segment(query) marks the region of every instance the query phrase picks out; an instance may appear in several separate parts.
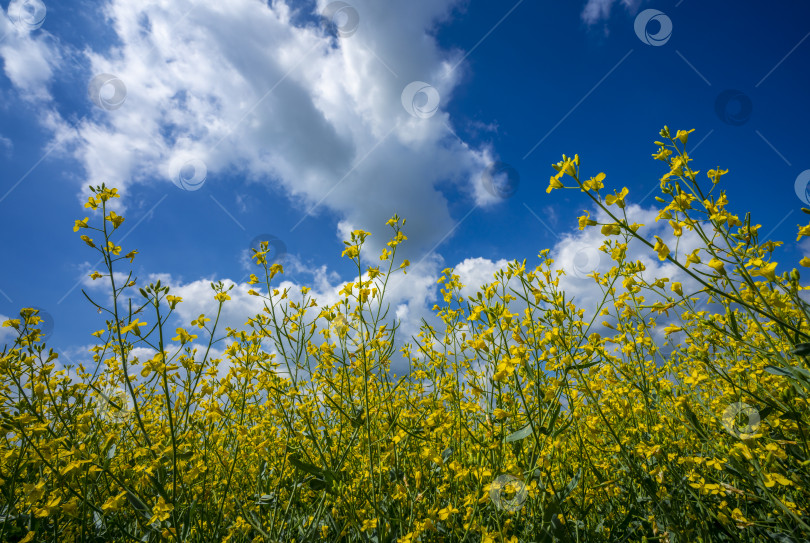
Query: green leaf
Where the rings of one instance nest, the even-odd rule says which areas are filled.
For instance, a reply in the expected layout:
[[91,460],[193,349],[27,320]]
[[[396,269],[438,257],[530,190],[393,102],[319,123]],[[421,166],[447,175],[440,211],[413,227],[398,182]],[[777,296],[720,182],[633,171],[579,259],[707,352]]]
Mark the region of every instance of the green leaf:
[[706,429],[703,425],[699,420],[688,404],[684,404],[683,407],[689,423],[695,429],[699,436],[703,441],[707,441],[709,439],[709,435]]
[[727,314],[733,331],[736,337],[739,339],[741,338],[738,327],[734,312],[730,307],[727,307]]
[[351,419],[351,425],[355,428],[359,428],[363,424],[365,417],[365,413],[363,408],[356,409],[354,414],[355,418]]
[[554,431],[551,435],[552,439],[556,437],[571,425],[573,421],[573,418],[570,420],[565,424],[561,427]]
[[762,368],[767,372],[775,375],[779,375],[785,377],[793,377],[792,373],[785,368],[769,365]]
[[585,363],[576,365],[574,365],[567,367],[565,371],[567,372],[570,370],[581,370],[589,368],[596,365],[600,363],[601,361],[602,360],[598,359],[597,360],[590,362]]
[[559,497],[560,502],[564,501],[573,491],[576,487],[581,479],[582,473],[582,468],[579,468],[576,473],[572,479],[561,493]]
[[791,353],[797,356],[806,356],[810,355],[810,343],[800,343],[795,345]]
[[126,493],[126,497],[131,506],[139,512],[146,518],[151,519],[150,510],[136,495],[131,492],[127,490]]
[[290,456],[289,460],[292,465],[299,469],[317,477],[324,478],[324,473],[323,469],[303,461],[299,457],[295,456]]
[[259,496],[256,502],[257,505],[267,505],[271,504],[277,500],[275,493],[271,491],[271,494],[266,494]]
[[532,430],[531,425],[527,425],[519,430],[506,436],[503,441],[505,443],[522,440],[532,434]]
[[810,371],[796,366],[789,366],[785,368],[769,365],[764,368],[764,370],[770,373],[806,382],[810,382]]
[[308,484],[312,490],[318,491],[322,490],[327,489],[329,485],[325,479],[317,477],[309,479]]
[[184,452],[178,452],[175,457],[179,460],[187,461],[193,457],[193,451],[188,451]]
[[548,426],[549,429],[553,428],[554,425],[562,407],[562,403],[558,403],[549,423]]

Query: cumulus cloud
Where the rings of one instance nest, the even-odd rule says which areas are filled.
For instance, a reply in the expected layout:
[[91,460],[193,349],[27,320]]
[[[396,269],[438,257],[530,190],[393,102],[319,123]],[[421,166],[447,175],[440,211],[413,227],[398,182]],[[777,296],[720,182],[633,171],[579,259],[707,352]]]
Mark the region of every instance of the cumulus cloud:
[[[615,263],[609,255],[599,250],[605,239],[596,226],[580,231],[575,231],[561,237],[548,256],[554,260],[551,271],[562,270],[566,273],[560,276],[558,288],[566,292],[566,299],[585,310],[585,322],[591,321],[605,295],[603,289],[588,275],[594,272],[605,274]],[[413,345],[424,321],[434,327],[440,339],[444,336],[444,324],[435,316],[434,304],[444,305],[444,301],[439,298],[437,262],[424,262],[409,271],[407,275],[396,273],[389,277],[383,308],[390,307],[390,311],[384,322],[399,325],[396,344],[398,348],[407,342]],[[673,252],[678,248],[678,260],[683,264],[686,254],[701,246],[700,237],[686,229],[679,239],[675,237],[666,221],[654,222],[658,210],[629,203],[626,210],[629,221],[643,224],[638,233],[648,239],[658,234]],[[161,281],[172,286],[172,293],[183,297],[184,302],[177,307],[178,322],[187,323],[202,313],[211,316],[217,312],[209,279],[182,283],[162,274]],[[321,307],[337,303],[341,298],[339,292],[347,282],[324,266],[311,272],[312,280],[306,284],[289,281],[277,275],[274,287],[282,291],[289,289],[288,299],[299,304],[301,286],[312,287],[310,294]],[[650,248],[640,242],[632,241],[627,248],[627,261],[640,261],[647,267],[641,275],[648,283],[664,277],[671,279],[666,288],[674,281],[682,282],[684,293],[690,294],[700,289],[700,285],[674,264],[660,260]],[[452,268],[464,286],[460,293],[468,300],[485,285],[494,283],[496,274],[510,263],[504,259],[496,261],[480,257],[470,257],[447,267]],[[247,293],[249,289],[260,287],[237,282],[229,293],[232,299],[226,303],[221,316],[220,329],[227,327],[241,329],[248,318],[262,311],[265,302]],[[660,326],[653,333],[656,344],[660,346],[665,342],[662,327],[677,318],[674,314],[655,316]],[[519,298],[508,303],[510,312],[522,315],[528,304]],[[407,362],[397,355],[398,364],[392,364],[392,369],[400,375],[407,371]],[[598,331],[604,335],[613,333],[604,327],[600,317],[589,332]],[[592,212],[592,217],[601,222],[610,222],[602,210]],[[656,295],[644,291],[647,305],[660,300]],[[508,286],[520,290],[519,279],[512,278]],[[619,281],[615,286],[618,295],[626,289]],[[527,271],[531,271],[536,264],[527,260]],[[701,310],[712,311],[716,307],[700,305]],[[692,265],[691,269],[708,269],[703,265]],[[275,296],[276,303],[281,302],[280,296]],[[469,327],[464,330],[470,336]],[[154,281],[157,275],[148,279]]]
[[[475,149],[452,134],[454,121],[445,110],[462,78],[464,51],[442,49],[434,37],[436,26],[452,17],[461,0],[416,0],[406,3],[382,4],[369,0],[352,1],[359,25],[350,36],[320,22],[328,1],[319,0],[313,14],[278,1],[268,3],[240,0],[219,4],[194,0],[110,0],[103,8],[117,39],[108,49],[85,50],[93,110],[73,125],[61,117],[55,108],[45,108],[41,120],[85,168],[82,186],[103,182],[120,187],[122,194],[135,183],[162,184],[170,188],[201,173],[210,185],[244,177],[248,182],[274,184],[300,212],[302,220],[330,209],[338,218],[333,235],[346,240],[354,228],[372,231],[364,250],[376,257],[392,234],[384,224],[395,212],[406,218],[408,241],[398,248],[397,258],[413,261],[407,276],[396,274],[389,282],[386,301],[401,324],[400,337],[416,335],[436,296],[438,272],[448,265],[433,251],[456,224],[437,185],[453,181],[477,204],[486,205],[496,200],[480,183],[481,172],[497,157],[486,145]],[[13,32],[2,47],[18,44],[13,51],[0,49],[6,73],[16,87],[43,101],[51,100],[47,91],[58,49],[31,32],[21,32],[4,21],[5,30]],[[584,307],[595,304],[602,295],[590,279],[582,279],[590,267],[610,266],[606,254],[598,252],[598,229],[564,236],[553,250],[558,265],[570,272],[560,285]],[[186,323],[201,313],[215,313],[209,278],[181,283],[166,274],[165,281],[186,301],[178,307],[178,317]],[[244,279],[234,278],[236,285],[221,319],[235,329],[262,309],[259,299],[249,296]],[[454,265],[471,294],[506,262],[495,262],[473,255]],[[323,265],[310,270],[319,303],[335,303],[344,281]],[[582,14],[585,23],[607,18],[612,2],[590,0]],[[673,275],[676,271],[638,252],[651,274]],[[35,58],[24,68],[12,54],[25,44]],[[652,222],[651,211],[632,206],[627,210],[645,223]],[[403,92],[415,80],[430,86],[403,98]],[[308,267],[288,254],[289,269],[303,271]],[[627,10],[635,10],[640,1],[620,0]],[[281,281],[295,293],[303,285]],[[233,186],[235,195],[242,195],[245,186]]]
[[[334,235],[345,240],[359,227],[372,233],[363,250],[378,256],[392,234],[384,222],[395,213],[407,219],[408,242],[398,248],[397,260],[413,262],[407,278],[393,278],[388,286],[406,337],[418,333],[423,308],[434,295],[436,273],[444,261],[433,250],[456,226],[444,196],[436,187],[441,183],[456,183],[478,206],[496,202],[480,182],[481,173],[497,158],[489,147],[473,148],[456,137],[446,108],[464,73],[464,51],[443,49],[433,36],[438,25],[452,17],[461,0],[422,0],[386,6],[369,0],[351,2],[359,24],[351,36],[321,20],[329,2],[296,9],[279,0],[268,4],[239,0],[221,6],[198,0],[111,0],[102,7],[117,38],[108,49],[85,49],[90,112],[74,122],[61,117],[56,107],[42,108],[41,122],[84,168],[82,187],[102,182],[119,187],[123,195],[136,182],[171,186],[200,173],[212,184],[238,178],[277,186],[300,212],[302,221],[330,209],[338,218]],[[14,85],[45,102],[57,48],[49,49],[44,45],[28,48],[44,60],[28,63],[30,74],[23,74],[8,53],[3,64]],[[322,267],[312,275],[324,298],[336,300],[336,275]],[[203,279],[177,287],[189,291],[188,301],[207,288],[209,280]],[[17,42],[36,46],[35,38],[14,29]],[[286,265],[305,269],[295,255],[287,255]],[[241,300],[246,308],[255,309],[254,300]],[[121,211],[126,198],[112,202]],[[247,296],[238,277],[241,286],[233,292]],[[233,186],[237,197],[245,187]],[[83,285],[96,286],[84,276]]]
[[[119,187],[123,195],[134,182],[182,186],[188,180],[220,184],[237,172],[248,182],[271,183],[285,192],[303,220],[330,209],[346,224],[378,233],[369,243],[378,252],[386,242],[384,222],[395,213],[408,218],[410,245],[403,249],[405,258],[422,255],[455,225],[438,183],[456,183],[479,206],[497,201],[480,183],[481,174],[496,158],[490,147],[473,148],[456,137],[446,108],[464,72],[463,51],[442,49],[433,35],[437,25],[451,17],[460,0],[419,1],[391,5],[365,0],[351,2],[359,24],[352,35],[342,35],[320,20],[329,3],[320,0],[312,14],[277,1],[268,4],[247,0],[236,0],[223,7],[199,0],[135,2],[131,0],[112,0],[103,7],[118,40],[108,50],[84,50],[92,111],[77,122],[67,122],[54,108],[42,113],[42,121],[85,168],[82,187],[103,182]],[[5,68],[16,87],[42,97],[52,73],[49,66],[59,53],[22,34],[15,39],[29,41],[3,56]],[[409,86],[419,80],[427,85]]]

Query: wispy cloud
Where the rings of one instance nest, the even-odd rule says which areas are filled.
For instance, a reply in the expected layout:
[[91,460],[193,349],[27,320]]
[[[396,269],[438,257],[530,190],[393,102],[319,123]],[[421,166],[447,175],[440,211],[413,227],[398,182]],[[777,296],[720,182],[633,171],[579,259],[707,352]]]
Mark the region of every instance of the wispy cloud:
[[616,3],[623,5],[629,12],[634,14],[637,10],[642,0],[588,0],[581,14],[582,19],[586,24],[591,25],[609,19],[612,6]]

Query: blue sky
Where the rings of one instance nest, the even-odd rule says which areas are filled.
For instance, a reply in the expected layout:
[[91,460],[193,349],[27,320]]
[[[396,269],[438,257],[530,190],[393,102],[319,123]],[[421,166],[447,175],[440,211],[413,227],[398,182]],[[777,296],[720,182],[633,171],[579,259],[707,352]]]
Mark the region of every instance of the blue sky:
[[[351,229],[370,231],[367,260],[374,264],[391,231],[383,224],[395,212],[408,220],[398,259],[409,258],[412,270],[391,285],[391,315],[402,323],[403,340],[415,333],[437,299],[441,269],[453,267],[472,292],[508,261],[527,259],[527,269],[536,266],[538,252],[549,247],[559,266],[583,274],[584,267],[607,268],[610,261],[594,252],[597,236],[577,230],[576,217],[593,208],[579,191],[546,191],[552,163],[578,152],[587,176],[604,170],[609,191],[627,186],[633,215],[654,219],[652,190],[665,170],[651,156],[660,128],[694,129],[687,147],[702,175],[716,165],[731,171],[722,181],[734,212],[762,225],[761,234],[785,243],[777,252],[778,272],[792,269],[810,248],[795,242],[797,223],[806,224],[799,195],[810,180],[810,74],[810,7],[800,0],[766,4],[680,1],[469,2],[438,0],[263,3],[251,0],[214,3],[189,0],[55,3],[32,0],[7,3],[0,25],[0,166],[0,240],[4,264],[0,269],[0,321],[18,314],[20,307],[39,306],[54,322],[48,342],[71,362],[87,360],[92,331],[105,327],[103,318],[82,296],[81,289],[107,303],[107,288],[88,278],[99,258],[72,231],[73,221],[91,215],[83,206],[91,183],[119,187],[125,251],[140,251],[132,267],[140,286],[160,278],[183,297],[177,325],[214,310],[210,281],[237,283],[224,322],[237,328],[261,307],[247,294],[248,248],[257,236],[273,235],[283,243],[286,287],[311,286],[319,301],[331,304],[354,270],[340,253]],[[520,178],[509,198],[488,191],[481,178],[497,162]],[[599,296],[589,283],[573,275],[562,284],[585,305]],[[675,273],[650,254],[638,252],[660,276]]]

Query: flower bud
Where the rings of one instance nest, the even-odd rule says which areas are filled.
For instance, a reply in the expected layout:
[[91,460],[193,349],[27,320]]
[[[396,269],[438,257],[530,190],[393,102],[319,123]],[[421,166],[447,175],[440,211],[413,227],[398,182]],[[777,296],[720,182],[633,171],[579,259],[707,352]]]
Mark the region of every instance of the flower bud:
[[800,275],[799,271],[795,268],[793,268],[793,269],[790,273],[790,278],[794,283],[798,283],[800,280]]

